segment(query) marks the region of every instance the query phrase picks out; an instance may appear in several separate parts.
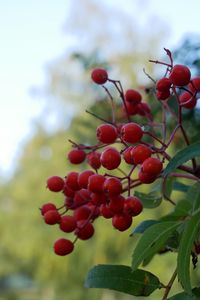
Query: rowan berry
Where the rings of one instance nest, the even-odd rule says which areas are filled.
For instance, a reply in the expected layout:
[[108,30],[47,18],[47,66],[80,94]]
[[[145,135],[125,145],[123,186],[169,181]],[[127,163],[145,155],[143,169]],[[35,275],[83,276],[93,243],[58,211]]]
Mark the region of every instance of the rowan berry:
[[162,171],[163,165],[161,161],[157,158],[150,157],[148,158],[143,162],[142,166],[142,170],[145,174],[146,173],[154,175],[157,175]]
[[124,202],[124,213],[126,213],[132,216],[136,216],[140,214],[141,213],[143,209],[143,205],[139,198],[138,198],[134,196],[131,196],[127,198]]
[[86,158],[86,154],[83,150],[79,149],[75,149],[71,150],[68,154],[68,157],[69,161],[73,164],[78,164],[82,163],[85,159]]
[[124,231],[126,230],[131,226],[132,222],[132,217],[130,215],[126,214],[122,213],[124,214],[117,214],[112,217],[112,223],[113,227],[119,230],[120,231]]
[[76,218],[74,216],[66,215],[64,216],[62,216],[60,220],[59,226],[62,231],[69,233],[69,232],[73,232],[76,228]]
[[195,252],[196,254],[200,254],[200,243],[194,243],[195,245]]
[[106,82],[108,79],[108,74],[106,70],[101,68],[97,68],[93,70],[91,74],[91,77],[93,81],[97,84],[103,85],[102,84],[106,83]]
[[164,77],[157,81],[156,85],[156,89],[160,91],[160,92],[169,91],[170,88],[172,84],[170,80],[169,79],[169,78]]
[[70,188],[66,183],[66,181],[63,189],[63,191],[64,195],[68,197],[73,197],[75,193],[75,191],[71,189]]
[[187,85],[190,81],[191,75],[191,73],[188,67],[184,65],[176,64],[172,69],[169,76],[169,80],[172,81],[170,82],[176,86],[183,86]]
[[190,94],[190,93],[186,91],[179,96],[180,105],[185,108],[190,109],[194,108],[196,105],[197,101],[196,97]]
[[200,92],[200,77],[196,77],[192,79],[188,86],[188,87],[191,91],[197,93],[195,92]]
[[96,152],[98,151],[94,151],[90,153],[87,156],[87,161],[90,166],[94,169],[96,170],[100,168],[101,166],[100,158],[101,154],[102,153]]
[[104,193],[105,193],[109,196],[119,195],[122,191],[122,186],[121,182],[118,178],[112,177],[107,178],[104,182],[104,187],[103,185]]
[[133,89],[128,89],[125,93],[125,101],[129,102],[136,105],[141,102],[142,98],[141,94],[137,91]]
[[100,124],[102,125],[98,126],[96,132],[98,140],[103,143],[108,144],[114,143],[117,138],[118,134],[116,127],[110,124]]
[[64,182],[63,178],[62,178],[58,176],[52,176],[48,178],[47,181],[47,188],[51,191],[55,192],[59,192],[63,190],[64,186]]
[[141,170],[143,169],[141,169],[138,174],[138,177],[141,183],[148,184],[149,184],[155,181],[157,176],[157,175],[152,174],[148,173],[145,173]]
[[147,146],[142,144],[140,144],[136,146],[131,149],[131,156],[134,163],[135,164],[140,164],[144,162],[144,160],[145,160],[149,157],[150,157],[152,153],[151,149]]
[[86,220],[90,217],[88,216],[91,216],[91,210],[87,205],[83,205],[83,206],[76,208],[73,212],[73,216],[77,222],[78,221],[82,220]]
[[90,239],[93,236],[94,232],[95,231],[93,226],[92,223],[88,222],[84,220],[82,220],[78,222],[77,229],[76,228],[75,233],[79,239],[84,240]]
[[157,99],[163,101],[163,100],[167,100],[170,96],[170,90],[166,90],[160,91],[162,90],[158,90],[157,89],[156,94]]
[[66,185],[72,190],[75,191],[80,189],[78,182],[78,177],[79,173],[74,171],[73,171],[69,173],[68,174],[65,180]]
[[88,182],[88,180],[90,176],[96,174],[91,170],[86,170],[84,171],[80,173],[79,172],[78,179],[78,183],[81,188],[87,188]]
[[74,203],[75,207],[82,205],[90,201],[90,191],[87,189],[81,189],[77,191],[76,192],[74,196]]
[[111,210],[109,206],[106,204],[102,204],[100,207],[100,213],[105,219],[109,219],[113,217],[114,215],[114,214]]
[[143,133],[142,128],[138,124],[131,122],[130,123],[123,125],[122,129],[121,130],[122,139],[126,142],[131,143],[136,143],[140,141],[143,135]]
[[91,203],[95,205],[99,205],[98,206],[104,203],[106,203],[107,199],[107,197],[104,193],[100,194],[95,193],[91,193]]
[[89,176],[88,185],[88,190],[94,193],[103,193],[103,187],[105,179],[106,178],[102,175],[96,174]]
[[57,240],[56,240],[54,244],[54,251],[57,255],[64,256],[71,253],[72,252],[74,248],[74,244],[69,240],[67,239],[61,238]]
[[133,165],[134,163],[133,157],[132,154],[132,149],[135,147],[131,146],[127,148],[126,148],[124,152],[123,153],[123,157],[126,163],[129,164]]
[[121,158],[120,154],[115,148],[109,147],[110,148],[106,148],[101,154],[100,160],[103,167],[107,168],[105,169],[111,170],[115,169],[119,166],[121,162]]
[[122,213],[124,208],[124,204],[125,198],[121,195],[118,195],[110,197],[110,201],[108,205],[108,206],[112,213],[116,214],[121,213]]
[[41,214],[44,215],[47,211],[52,210],[56,210],[57,209],[55,205],[54,204],[49,202],[50,203],[45,203],[41,208]]
[[61,217],[58,211],[54,209],[53,210],[49,210],[45,213],[44,214],[43,218],[44,216],[44,219],[45,223],[49,225],[53,225],[60,222]]
[[151,110],[149,105],[145,102],[142,102],[138,104],[137,107],[138,115],[144,116],[149,115],[151,114]]
[[125,102],[125,103],[123,107],[123,109],[124,113],[128,113],[128,115],[136,115],[138,112],[138,105],[133,104],[126,101]]

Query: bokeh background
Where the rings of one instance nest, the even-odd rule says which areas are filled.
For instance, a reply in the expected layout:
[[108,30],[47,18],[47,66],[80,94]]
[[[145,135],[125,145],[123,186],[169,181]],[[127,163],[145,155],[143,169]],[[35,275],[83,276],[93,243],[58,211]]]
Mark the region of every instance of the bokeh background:
[[[107,221],[97,221],[95,236],[91,240],[79,243],[75,251],[68,257],[57,257],[52,250],[53,241],[61,235],[56,228],[45,226],[39,212],[39,208],[43,203],[51,201],[60,201],[59,195],[54,196],[45,189],[46,179],[52,175],[65,176],[72,168],[66,160],[66,152],[70,149],[69,138],[76,141],[93,141],[95,137],[95,121],[85,112],[86,108],[95,109],[96,100],[102,97],[102,91],[91,83],[90,70],[97,65],[107,66],[113,78],[119,78],[125,88],[152,84],[143,72],[143,68],[156,79],[159,73],[159,68],[149,63],[148,59],[162,58],[164,54],[163,47],[171,49],[177,62],[191,66],[194,74],[199,74],[200,58],[200,36],[199,1],[194,0],[184,3],[180,0],[161,1],[157,0],[111,0],[107,1],[88,0],[66,1],[30,0],[6,1],[0,0],[0,35],[1,39],[0,56],[0,134],[1,145],[0,166],[0,300],[59,300],[63,299],[126,300],[135,298],[118,293],[102,290],[86,290],[83,285],[86,273],[94,264],[105,263],[130,264],[132,251],[136,240],[129,237],[129,232],[120,233],[112,229]],[[167,282],[174,268],[175,259],[165,253],[165,260],[157,256],[148,268]],[[137,220],[135,224],[146,218],[152,218],[164,213],[166,208],[162,206],[157,209],[145,211]],[[193,140],[198,139],[199,113],[186,116],[191,124],[195,124],[196,131],[190,130]],[[159,292],[152,295],[150,299],[160,299]],[[198,281],[199,276],[197,270],[194,280]]]

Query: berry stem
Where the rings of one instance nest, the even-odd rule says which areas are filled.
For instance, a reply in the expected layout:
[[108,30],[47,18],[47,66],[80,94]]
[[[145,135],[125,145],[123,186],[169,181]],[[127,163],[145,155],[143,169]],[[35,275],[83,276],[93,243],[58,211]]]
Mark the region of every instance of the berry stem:
[[177,274],[177,267],[176,269],[172,275],[172,276],[168,283],[166,287],[165,292],[163,296],[162,300],[166,300],[173,284],[176,278]]
[[104,86],[102,86],[106,92],[111,102],[112,117],[112,123],[115,124],[116,124],[115,113],[114,100],[111,94],[108,89]]

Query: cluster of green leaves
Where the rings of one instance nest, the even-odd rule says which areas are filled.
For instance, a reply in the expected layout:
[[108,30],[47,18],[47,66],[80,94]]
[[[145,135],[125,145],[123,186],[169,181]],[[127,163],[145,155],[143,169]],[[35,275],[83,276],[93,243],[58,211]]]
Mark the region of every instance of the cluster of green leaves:
[[[195,269],[198,259],[194,249],[194,242],[198,241],[200,233],[200,182],[198,181],[193,185],[189,186],[183,183],[166,178],[181,165],[191,159],[200,156],[200,141],[189,146],[178,152],[168,164],[163,173],[163,177],[170,182],[167,185],[167,193],[169,197],[174,190],[181,191],[183,195],[181,200],[175,204],[173,211],[157,219],[146,220],[139,224],[133,231],[131,236],[138,234],[142,235],[132,254],[132,262],[131,266],[113,265],[98,265],[91,269],[86,278],[85,286],[91,288],[104,288],[111,289],[136,296],[148,296],[157,289],[165,289],[168,287],[163,284],[157,276],[139,268],[142,263],[143,267],[147,265],[157,253],[171,252],[176,253],[177,257],[175,276],[176,274],[184,292],[177,294],[170,298],[164,298],[173,300],[184,299],[190,300],[199,299],[200,291],[200,287],[192,288],[190,269],[192,260]],[[160,205],[162,198],[157,191],[153,191],[147,194],[136,192],[142,201],[145,208],[153,208]]]

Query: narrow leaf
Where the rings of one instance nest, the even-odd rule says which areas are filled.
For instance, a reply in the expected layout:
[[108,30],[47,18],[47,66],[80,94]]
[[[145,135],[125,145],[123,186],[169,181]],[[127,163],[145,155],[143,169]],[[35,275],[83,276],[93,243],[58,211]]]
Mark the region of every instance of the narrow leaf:
[[180,220],[184,218],[189,215],[192,208],[192,203],[190,201],[186,200],[180,200],[177,204],[172,212],[167,215],[166,215],[159,220],[164,221],[171,221]]
[[141,192],[135,191],[135,196],[139,198],[143,204],[144,207],[147,208],[154,208],[160,205],[162,200],[162,197],[160,193],[154,191],[147,194]]
[[190,265],[191,251],[193,247],[193,243],[199,230],[200,224],[200,210],[199,212],[193,215],[186,223],[180,242],[177,265],[178,269],[178,278],[183,287],[186,292],[191,294],[190,272]]
[[199,208],[200,206],[200,183],[198,182],[196,183],[188,190],[187,197],[192,203],[193,205],[193,212]]
[[164,177],[168,175],[175,170],[181,165],[191,159],[195,157],[200,156],[200,142],[198,142],[196,143],[191,145],[178,152],[169,162],[163,173],[163,175]]
[[177,181],[175,182],[174,182],[173,186],[173,190],[175,190],[181,192],[187,192],[189,188],[189,186]]
[[132,257],[132,267],[133,271],[137,269],[137,268],[143,260],[155,253],[163,246],[166,241],[175,230],[181,223],[179,222],[160,222],[160,223],[153,225],[144,232],[144,233],[137,244]]
[[146,220],[142,222],[137,226],[136,226],[130,236],[131,236],[136,233],[144,233],[145,230],[153,225],[158,223],[160,221],[156,220]]
[[161,286],[159,279],[153,274],[147,271],[141,270],[137,270],[133,272],[131,268],[127,266],[121,265],[97,265],[90,270],[85,281],[85,287],[90,288],[102,288],[109,289],[125,293],[136,296],[147,296],[151,294],[154,290],[160,288]]

